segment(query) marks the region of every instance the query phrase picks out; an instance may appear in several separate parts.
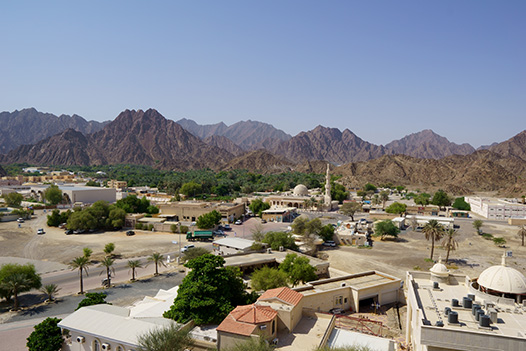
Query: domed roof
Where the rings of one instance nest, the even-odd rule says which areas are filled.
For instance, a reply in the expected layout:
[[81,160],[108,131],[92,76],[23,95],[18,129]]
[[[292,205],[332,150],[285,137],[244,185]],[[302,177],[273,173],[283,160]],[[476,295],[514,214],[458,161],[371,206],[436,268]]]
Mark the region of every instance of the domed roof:
[[492,266],[483,271],[477,280],[478,284],[485,288],[504,293],[518,294],[522,294],[526,293],[526,277],[516,269],[506,266],[505,260],[505,256],[503,256],[501,265]]
[[440,276],[445,276],[449,275],[449,269],[442,263],[441,256],[438,261],[430,270],[431,273]]
[[294,188],[293,193],[294,195],[299,196],[308,196],[308,190],[306,186],[302,184],[299,184]]

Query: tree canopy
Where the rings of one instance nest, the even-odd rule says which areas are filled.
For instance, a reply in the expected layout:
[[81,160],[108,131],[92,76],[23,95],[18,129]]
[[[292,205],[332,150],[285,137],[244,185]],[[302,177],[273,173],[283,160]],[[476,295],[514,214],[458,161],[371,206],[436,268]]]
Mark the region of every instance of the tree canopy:
[[431,203],[437,206],[442,207],[449,206],[451,203],[451,199],[444,190],[441,189],[434,193]]
[[394,202],[385,209],[385,212],[390,213],[397,214],[401,214],[405,212],[406,212],[407,206],[407,205],[402,203],[396,202]]
[[351,217],[352,221],[354,221],[354,213],[362,211],[362,204],[361,204],[357,202],[345,202],[340,208],[340,212],[345,215]]
[[153,329],[147,333],[139,336],[138,341],[139,346],[136,350],[140,351],[182,351],[191,349],[192,341],[188,330],[182,329],[174,323],[171,323],[168,327]]
[[180,189],[180,193],[183,194],[188,197],[194,197],[201,194],[203,190],[202,184],[192,181],[182,185]]
[[123,228],[126,214],[126,211],[116,205],[110,205],[105,201],[97,201],[89,207],[84,209],[74,211],[73,213],[69,212],[63,212],[60,216],[58,220],[57,215],[53,212],[50,218],[48,216],[48,223],[50,220],[54,224],[58,221],[61,221],[67,217],[67,227],[72,230],[117,229]]
[[100,292],[102,293],[86,293],[85,295],[85,299],[81,300],[76,309],[77,310],[83,307],[100,304],[110,304],[105,300],[108,294]]
[[425,206],[429,205],[431,201],[431,195],[427,193],[424,192],[419,194],[414,197],[414,201],[415,203],[420,205]]
[[265,266],[260,269],[254,271],[251,276],[251,286],[254,291],[262,291],[275,288],[281,287],[288,286],[288,276],[286,272],[273,268]]
[[143,197],[140,199],[134,195],[130,195],[122,199],[117,201],[115,206],[122,209],[127,213],[149,213],[151,214],[158,213],[158,209],[150,206],[150,201],[145,198],[147,197]]
[[386,220],[378,222],[375,225],[375,229],[374,236],[380,236],[382,240],[387,236],[391,236],[396,238],[400,232],[399,228],[395,226],[391,220]]
[[4,196],[4,199],[7,205],[7,206],[14,207],[19,207],[23,199],[23,196],[15,191]]
[[252,201],[249,205],[249,209],[251,210],[254,215],[257,215],[261,217],[262,212],[270,208],[270,204],[261,200],[262,199],[257,198],[256,199]]
[[62,200],[63,194],[62,196],[62,192],[57,185],[51,185],[51,186],[47,188],[44,192],[44,199],[50,203],[50,204],[55,205],[59,204]]
[[317,278],[314,267],[309,263],[310,261],[307,257],[303,256],[299,256],[294,253],[287,254],[285,259],[279,266],[279,270],[280,270],[286,273],[292,286],[295,286],[301,282],[305,283],[309,281],[316,280]]
[[281,247],[288,249],[293,249],[293,250],[297,249],[297,245],[296,245],[291,233],[279,232],[275,232],[271,231],[266,233],[263,239],[263,242],[268,244],[273,250],[277,250]]
[[224,258],[210,254],[205,254],[189,261],[184,266],[191,269],[179,287],[178,294],[169,310],[165,312],[163,316],[182,323],[192,319],[197,325],[217,323],[221,322],[235,306],[251,303],[256,299],[245,291],[245,286],[241,278],[239,269],[224,268]]
[[[9,263],[7,264],[3,264],[0,268],[0,297],[10,300],[15,295],[33,289],[39,289],[42,285],[40,275],[37,273],[34,265],[29,263],[22,265],[14,263]],[[19,284],[23,280],[24,284]]]
[[26,345],[29,351],[57,351],[61,350],[64,341],[61,329],[58,325],[61,319],[49,317],[40,323],[34,326],[34,330],[27,339]]
[[208,229],[213,228],[220,223],[221,219],[222,218],[221,213],[216,210],[204,214],[198,217],[197,221],[196,222],[198,228],[201,229]]
[[457,198],[456,198],[452,206],[454,208],[458,210],[462,210],[469,211],[471,210],[470,205],[466,202],[464,197],[459,197]]

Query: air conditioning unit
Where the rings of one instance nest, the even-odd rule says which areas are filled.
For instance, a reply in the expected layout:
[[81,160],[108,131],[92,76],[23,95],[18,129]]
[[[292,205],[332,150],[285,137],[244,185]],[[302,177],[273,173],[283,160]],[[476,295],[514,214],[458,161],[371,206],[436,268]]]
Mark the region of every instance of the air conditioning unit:
[[78,336],[76,339],[77,342],[81,344],[85,342],[85,337],[82,336]]
[[107,351],[107,350],[111,350],[111,345],[107,343],[102,343],[101,347],[103,351],[104,350]]
[[262,325],[259,327],[261,330],[264,330],[268,327],[266,325]]

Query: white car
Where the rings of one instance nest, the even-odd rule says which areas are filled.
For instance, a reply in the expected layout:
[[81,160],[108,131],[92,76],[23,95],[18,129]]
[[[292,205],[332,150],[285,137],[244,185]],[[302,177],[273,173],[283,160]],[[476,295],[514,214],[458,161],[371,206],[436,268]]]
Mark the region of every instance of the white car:
[[37,230],[37,233],[38,235],[45,234],[45,233],[44,229],[41,228]]
[[235,220],[235,225],[241,225],[242,223],[242,221],[241,220],[237,220],[236,222]]
[[188,251],[189,249],[194,248],[195,248],[195,245],[191,244],[190,245],[186,245],[182,248],[181,249],[181,253],[184,253]]

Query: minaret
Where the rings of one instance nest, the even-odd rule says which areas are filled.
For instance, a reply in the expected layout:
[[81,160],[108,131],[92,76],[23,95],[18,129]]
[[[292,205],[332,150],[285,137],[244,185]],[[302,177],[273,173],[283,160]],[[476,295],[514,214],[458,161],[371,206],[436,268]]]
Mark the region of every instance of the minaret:
[[326,178],[325,191],[324,200],[325,206],[329,209],[331,209],[331,204],[332,200],[331,195],[330,174],[330,166],[331,165],[327,164]]

